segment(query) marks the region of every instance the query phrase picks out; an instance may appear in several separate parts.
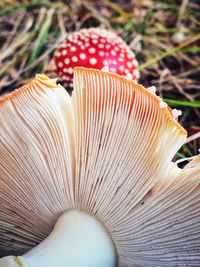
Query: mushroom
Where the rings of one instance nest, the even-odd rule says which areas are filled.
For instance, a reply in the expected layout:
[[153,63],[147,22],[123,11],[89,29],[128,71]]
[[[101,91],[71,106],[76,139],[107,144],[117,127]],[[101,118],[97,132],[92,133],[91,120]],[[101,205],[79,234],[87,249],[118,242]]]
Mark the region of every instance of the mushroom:
[[73,68],[77,66],[81,66],[89,68],[101,69],[106,66],[109,66],[109,71],[117,73],[125,76],[129,73],[132,75],[133,79],[139,78],[139,72],[137,69],[138,63],[136,59],[135,55],[125,43],[122,39],[112,32],[104,29],[98,28],[89,28],[80,30],[68,35],[66,39],[60,47],[56,52],[54,58],[56,68],[58,76],[69,86],[73,86]]
[[[109,72],[83,68],[75,68],[74,81],[74,91],[71,98],[62,87],[43,75],[39,75],[29,84],[0,100],[0,249],[4,257],[0,259],[0,266],[49,267],[58,267],[71,266],[75,267],[122,266],[198,266],[200,262],[200,213],[199,209],[200,197],[200,156],[196,156],[183,170],[171,161],[175,153],[186,140],[186,132],[172,116],[167,108],[155,94],[131,80]],[[23,256],[5,256],[10,254]]]

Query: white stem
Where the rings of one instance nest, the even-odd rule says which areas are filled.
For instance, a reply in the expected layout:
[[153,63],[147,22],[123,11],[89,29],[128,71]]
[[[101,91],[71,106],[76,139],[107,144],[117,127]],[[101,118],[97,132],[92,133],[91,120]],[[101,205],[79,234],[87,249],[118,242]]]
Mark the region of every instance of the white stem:
[[95,267],[112,267],[117,265],[117,260],[116,251],[112,241],[109,235],[101,224],[94,217],[76,210],[72,210],[63,214],[59,219],[50,235],[37,246],[22,256],[20,257],[13,257],[11,256],[0,259],[0,267],[23,267]]

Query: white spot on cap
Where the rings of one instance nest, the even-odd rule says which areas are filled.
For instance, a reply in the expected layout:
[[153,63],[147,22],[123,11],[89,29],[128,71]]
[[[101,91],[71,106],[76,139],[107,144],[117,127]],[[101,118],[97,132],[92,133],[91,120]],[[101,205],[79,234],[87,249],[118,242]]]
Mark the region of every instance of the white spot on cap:
[[150,86],[152,87],[148,87],[147,90],[153,94],[157,93],[156,92],[156,87],[154,86]]
[[83,46],[82,44],[81,49],[84,50],[85,48],[84,44]]
[[120,66],[119,69],[122,73],[124,70],[124,66]]
[[73,56],[72,59],[73,62],[77,62],[78,60],[77,56]]
[[109,45],[104,46],[107,48],[105,49],[110,49],[112,47]]
[[133,61],[133,65],[136,67],[138,67],[138,62],[135,58]]
[[85,47],[89,47],[91,45],[89,43],[85,43]]
[[69,34],[68,39],[71,43],[73,40],[73,39],[72,35],[70,35]]
[[118,58],[119,63],[120,62],[124,62],[124,59],[122,58]]
[[92,39],[96,39],[97,37],[97,35],[96,34],[93,34],[90,36]]
[[68,67],[68,71],[71,75],[73,73],[73,69],[70,67],[69,69]]
[[109,66],[104,66],[101,70],[105,72],[109,72]]
[[62,68],[63,67],[63,63],[61,62],[59,62],[58,65],[58,67]]
[[70,63],[70,59],[68,58],[67,58],[64,60],[65,64],[69,64]]
[[181,115],[182,115],[182,111],[181,110],[173,109],[172,111],[172,115],[175,119],[176,118]]
[[128,52],[127,57],[128,59],[132,59],[134,57],[133,54],[129,53]]
[[97,46],[100,48],[104,48],[104,44],[101,43]]
[[112,55],[116,55],[116,53],[113,49],[111,52]]
[[110,68],[110,71],[115,72],[116,72],[116,68]]
[[99,42],[97,41],[99,40],[96,39],[92,40],[93,45],[94,44],[97,44]]
[[67,50],[64,50],[61,52],[64,57],[67,53]]
[[108,61],[106,60],[104,60],[103,63],[104,65],[108,65]]
[[67,68],[64,68],[63,71],[64,72],[66,73],[67,72]]
[[167,104],[165,102],[161,101],[160,104],[160,108],[166,108],[167,106]]
[[90,47],[88,51],[90,52],[88,53],[95,53],[96,51],[96,49],[92,47],[91,48]]
[[82,53],[79,55],[80,59],[84,60],[85,58],[86,60],[86,54]]
[[90,58],[89,62],[90,62],[91,65],[95,65],[97,63],[97,59],[95,58]]
[[72,46],[70,49],[71,52],[75,52],[77,50],[75,46]]
[[119,52],[117,51],[119,51],[119,47],[116,46],[114,47],[115,51]]
[[102,51],[100,51],[99,54],[99,56],[104,56],[104,52]]
[[127,73],[126,76],[127,79],[132,80],[133,78],[133,76],[129,73]]
[[85,41],[85,35],[81,35],[80,38],[81,40]]
[[73,36],[73,40],[77,40],[78,38],[78,37],[77,33],[74,33]]
[[132,67],[132,63],[131,62],[127,62],[127,67],[130,68]]
[[141,77],[140,76],[139,72],[136,68],[133,73],[136,77],[137,78]]
[[61,56],[60,52],[57,51],[55,54],[56,57],[60,57]]
[[61,46],[61,47],[66,48],[67,46],[66,42],[65,44],[64,42]]
[[118,46],[122,49],[124,50],[125,46],[124,43],[119,43],[119,45]]

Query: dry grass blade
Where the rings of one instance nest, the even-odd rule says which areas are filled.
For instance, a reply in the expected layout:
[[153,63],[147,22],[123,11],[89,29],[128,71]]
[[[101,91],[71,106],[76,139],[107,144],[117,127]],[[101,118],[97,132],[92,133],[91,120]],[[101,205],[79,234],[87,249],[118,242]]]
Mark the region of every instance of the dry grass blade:
[[162,53],[162,54],[155,58],[141,65],[140,65],[138,69],[141,70],[150,66],[160,61],[166,57],[167,57],[174,54],[175,53],[176,53],[181,50],[181,49],[186,47],[190,45],[195,42],[199,41],[200,39],[200,34],[198,34],[198,35],[191,38],[187,40],[183,43],[176,47],[168,51]]
[[187,138],[186,142],[184,143],[186,144],[190,142],[200,138],[200,132],[197,133]]

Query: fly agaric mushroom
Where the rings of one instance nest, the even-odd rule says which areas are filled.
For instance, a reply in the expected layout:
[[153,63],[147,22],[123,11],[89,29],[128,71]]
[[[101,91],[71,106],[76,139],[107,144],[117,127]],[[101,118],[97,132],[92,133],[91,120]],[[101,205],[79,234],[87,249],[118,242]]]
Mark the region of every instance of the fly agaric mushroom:
[[[4,255],[11,253],[20,255],[25,252],[24,256],[8,256],[0,259],[0,266],[49,267],[79,266],[83,267],[108,266],[196,266],[200,263],[200,229],[199,225],[200,217],[199,205],[200,201],[200,156],[195,157],[184,169],[178,168],[177,164],[171,161],[175,153],[185,141],[186,132],[171,115],[167,107],[161,104],[161,100],[154,94],[132,81],[115,74],[91,69],[75,68],[74,91],[71,99],[62,87],[43,75],[37,75],[34,81],[8,96],[0,100],[0,248]],[[54,226],[52,233],[45,239]],[[38,242],[42,242],[32,249]]]
[[77,66],[81,66],[89,68],[101,69],[104,67],[108,67],[109,71],[117,73],[125,76],[129,73],[135,79],[139,78],[139,71],[136,69],[138,65],[135,55],[125,43],[122,39],[112,32],[104,29],[96,28],[90,28],[88,29],[83,29],[74,33],[70,34],[64,42],[56,52],[54,58],[55,63],[58,76],[69,85],[73,87],[73,68]]

